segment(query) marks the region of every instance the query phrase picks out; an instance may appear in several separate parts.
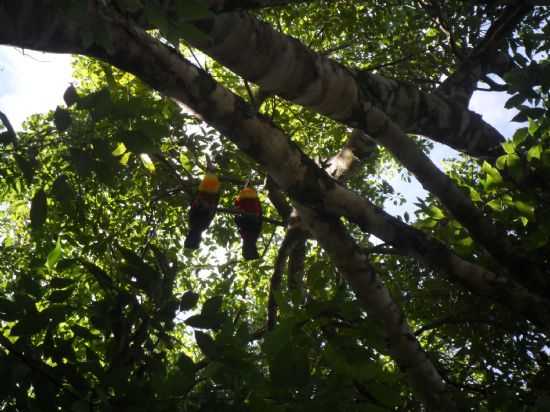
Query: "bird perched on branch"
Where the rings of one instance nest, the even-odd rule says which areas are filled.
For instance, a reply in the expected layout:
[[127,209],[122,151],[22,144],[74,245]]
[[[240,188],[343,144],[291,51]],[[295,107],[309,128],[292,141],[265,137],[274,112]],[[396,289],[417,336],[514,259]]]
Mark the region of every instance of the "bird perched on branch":
[[240,235],[242,239],[242,252],[244,259],[249,260],[255,259],[259,257],[256,244],[261,232],[262,222],[262,212],[261,205],[255,190],[249,187],[245,187],[240,192],[235,201],[235,204],[239,212],[235,217],[235,221],[239,229]]
[[220,183],[218,178],[211,169],[207,171],[198,188],[197,194],[191,205],[188,218],[189,222],[189,231],[185,240],[184,247],[190,249],[197,249],[201,243],[202,232],[208,228],[215,215],[219,199]]

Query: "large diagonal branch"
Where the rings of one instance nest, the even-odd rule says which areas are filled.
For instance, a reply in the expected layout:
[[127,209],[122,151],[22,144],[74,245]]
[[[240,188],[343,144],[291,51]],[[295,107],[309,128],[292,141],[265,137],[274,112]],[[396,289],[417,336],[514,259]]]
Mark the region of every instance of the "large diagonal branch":
[[444,382],[432,362],[422,350],[418,342],[411,331],[401,310],[392,298],[388,290],[369,263],[367,257],[346,232],[342,225],[338,220],[328,216],[319,215],[309,209],[298,206],[301,217],[324,249],[328,252],[337,267],[346,279],[370,318],[381,322],[389,352],[401,370],[407,374],[412,388],[426,403],[430,410],[458,410]]
[[[268,179],[269,198],[276,207],[280,214],[288,224],[287,231],[278,251],[270,284],[267,317],[267,330],[274,329],[277,317],[277,305],[274,294],[279,290],[284,270],[288,260],[288,290],[300,291],[306,250],[305,245],[309,233],[303,226],[299,213],[296,208],[291,208],[281,197],[280,192],[272,180]],[[330,176],[342,183],[357,173],[362,163],[376,152],[376,144],[356,128],[350,135],[347,142],[339,152],[328,160],[325,169]]]
[[[311,108],[354,127],[363,123],[366,116],[364,107],[372,105],[383,111],[408,133],[420,134],[474,156],[494,158],[501,152],[500,144],[504,141],[503,136],[478,115],[441,93],[428,94],[411,85],[388,79],[374,74],[366,73],[359,77],[351,71],[322,54],[315,53],[296,40],[274,30],[268,25],[245,13],[222,13],[201,21],[197,26],[206,33],[206,37],[192,35],[186,40],[243,77],[260,85],[268,92],[274,92],[291,101]],[[207,0],[207,7],[216,13],[253,8],[306,2],[298,0]],[[164,12],[167,16],[177,15],[170,10],[173,0],[167,2]],[[363,93],[350,93],[359,88],[363,88]],[[354,87],[345,84],[354,83]]]
[[[361,129],[386,148],[412,173],[416,176],[425,189],[437,196],[442,203],[482,246],[514,272],[527,267],[525,284],[537,288],[542,284],[540,271],[527,259],[517,255],[517,249],[505,231],[498,227],[475,206],[467,194],[460,190],[452,180],[440,170],[402,130],[400,120],[407,111],[407,105],[415,93],[423,95],[413,88],[402,86],[397,96],[376,91],[380,86],[391,82],[367,73],[353,74],[343,66],[313,52],[299,42],[275,31],[268,25],[264,24],[245,14],[228,13],[202,22],[199,26],[209,35],[209,41],[191,39],[191,43],[240,75],[258,84],[265,90],[271,91],[353,127]],[[461,138],[468,137],[468,129],[450,122],[445,127],[455,130]],[[430,125],[438,123],[430,117],[440,112],[440,107],[429,107]],[[400,108],[392,119],[387,115],[391,108]],[[471,113],[465,110],[453,107],[457,113]]]
[[178,53],[136,28],[130,28],[122,22],[107,24],[113,43],[109,53],[98,46],[87,49],[82,48],[79,22],[69,19],[42,2],[25,1],[16,4],[8,3],[0,11],[0,43],[41,50],[82,54],[99,58],[139,77],[161,93],[187,105],[257,162],[292,199],[310,209],[329,216],[345,216],[365,231],[425,262],[440,273],[463,284],[474,293],[490,298],[550,331],[550,302],[534,294],[512,281],[464,260],[454,254],[444,245],[394,218],[362,197],[338,184],[301,151],[288,137],[267,118],[257,113],[242,99],[217,83],[206,73],[181,57]]
[[226,13],[202,21],[197,25],[206,34],[205,38],[186,39],[193,45],[244,78],[259,85],[265,90],[275,93],[290,101],[307,107],[353,127],[365,126],[366,112],[372,106],[382,111],[406,132],[423,135],[474,156],[494,157],[504,139],[500,133],[481,119],[479,115],[441,95],[422,92],[415,86],[365,72],[359,75],[325,56],[314,52],[295,39],[278,32],[270,26],[245,13]]

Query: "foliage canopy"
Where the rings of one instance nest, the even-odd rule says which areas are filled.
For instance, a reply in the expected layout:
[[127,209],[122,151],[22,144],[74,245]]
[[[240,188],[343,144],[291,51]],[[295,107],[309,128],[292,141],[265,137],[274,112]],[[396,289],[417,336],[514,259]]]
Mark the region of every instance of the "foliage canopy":
[[[543,411],[550,409],[549,309],[550,299],[550,118],[548,114],[550,82],[548,8],[538,2],[388,1],[126,1],[47,1],[0,2],[0,44],[73,54],[75,84],[64,93],[66,105],[48,113],[32,115],[17,133],[2,113],[0,135],[0,286],[0,409],[7,411],[415,411],[430,410]],[[209,157],[214,161],[223,184],[218,213],[196,253],[183,249],[188,210]],[[259,189],[265,220],[257,261],[243,261],[234,220],[233,199],[248,179]],[[506,107],[518,109],[514,121],[524,123],[513,136],[502,136],[466,108],[473,92],[479,88],[510,93]],[[381,208],[405,201],[386,180],[391,173],[414,174],[431,194],[419,200],[414,212],[392,219]],[[447,164],[446,177],[425,157],[436,140],[463,152]],[[345,90],[359,97],[348,112]],[[278,83],[285,69],[293,75]]]

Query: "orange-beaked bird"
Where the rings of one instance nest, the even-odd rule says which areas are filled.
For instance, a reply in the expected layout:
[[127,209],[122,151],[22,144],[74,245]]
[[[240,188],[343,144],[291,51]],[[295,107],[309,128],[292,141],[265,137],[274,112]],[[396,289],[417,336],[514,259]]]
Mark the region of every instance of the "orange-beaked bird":
[[239,229],[240,235],[242,239],[242,252],[244,259],[249,260],[255,259],[259,257],[256,244],[261,232],[262,222],[262,212],[261,205],[255,190],[249,187],[245,187],[240,192],[235,201],[235,204],[240,213],[235,216],[235,221]]
[[215,214],[219,199],[220,183],[218,177],[213,173],[208,171],[199,185],[197,194],[191,205],[188,218],[189,224],[189,230],[184,244],[185,248],[192,249],[197,249],[201,243],[202,232],[208,228]]

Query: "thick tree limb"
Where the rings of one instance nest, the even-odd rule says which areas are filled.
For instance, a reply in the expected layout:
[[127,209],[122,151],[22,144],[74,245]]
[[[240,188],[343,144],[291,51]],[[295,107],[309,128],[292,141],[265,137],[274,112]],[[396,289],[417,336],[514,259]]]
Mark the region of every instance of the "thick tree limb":
[[322,246],[328,253],[346,279],[369,316],[382,322],[389,352],[402,371],[406,373],[412,388],[426,403],[430,410],[459,410],[451,397],[442,378],[431,361],[422,350],[418,342],[406,322],[401,310],[391,297],[388,290],[379,278],[365,256],[336,219],[318,214],[302,207],[297,207],[300,214],[308,227]]
[[271,177],[268,177],[267,180],[266,187],[268,191],[268,197],[271,202],[285,223],[286,224],[291,216],[292,208],[285,197]]
[[[515,247],[505,231],[495,225],[478,210],[469,197],[454,184],[451,179],[435,166],[416,144],[401,131],[399,117],[407,111],[411,96],[420,93],[411,87],[400,86],[396,94],[382,92],[381,87],[398,84],[367,73],[361,73],[354,76],[347,69],[311,51],[300,43],[273,30],[270,26],[263,24],[244,14],[225,14],[202,22],[199,27],[209,35],[211,41],[191,40],[192,44],[247,79],[294,102],[329,116],[350,126],[360,128],[385,147],[410,171],[416,176],[425,189],[436,195],[457,220],[467,228],[474,239],[482,245],[499,261],[505,262],[511,269],[512,274],[520,268],[528,267],[529,279],[525,279],[525,284],[535,288],[542,287],[542,277],[536,267],[524,258],[517,256]],[[468,128],[458,127],[460,139],[468,136]],[[492,154],[500,153],[500,146],[493,140]],[[391,120],[386,114],[396,108],[400,109]],[[441,112],[439,107],[430,107],[430,115]],[[457,113],[470,113],[455,106]],[[265,53],[266,45],[270,45],[270,53]],[[430,116],[430,124],[437,124]],[[443,108],[445,98],[440,96]],[[417,111],[415,119],[422,118]],[[446,127],[455,127],[451,121]]]
[[303,238],[303,230],[299,227],[291,227],[287,231],[278,251],[277,257],[275,261],[274,270],[270,282],[270,288],[268,301],[267,320],[267,330],[272,330],[275,326],[277,318],[277,304],[275,298],[275,294],[279,291],[282,278],[288,259],[292,251],[295,247]]
[[246,79],[295,103],[305,106],[355,128],[367,125],[365,131],[370,134],[367,123],[371,106],[382,111],[408,133],[420,134],[475,156],[494,157],[495,150],[499,151],[503,138],[499,132],[483,121],[479,115],[465,109],[455,102],[440,95],[424,93],[415,87],[366,72],[359,75],[324,56],[311,51],[297,40],[277,32],[268,25],[260,22],[253,17],[242,13],[227,13],[202,21],[198,26],[208,36],[208,40],[187,39],[190,43]]
[[[534,287],[540,287],[541,283],[535,267],[527,260],[517,256],[514,248],[505,232],[494,225],[478,210],[470,199],[442,172],[422,152],[375,104],[377,100],[368,95],[372,87],[365,87],[365,82],[360,82],[360,91],[355,78],[347,75],[349,71],[324,57],[314,54],[298,42],[293,41],[245,15],[231,13],[206,21],[213,26],[207,32],[218,43],[216,47],[203,45],[202,49],[241,74],[250,76],[266,90],[273,90],[279,94],[303,92],[290,99],[337,119],[358,126],[391,151],[419,180],[425,188],[437,196],[446,207],[496,259],[507,263],[513,273],[519,268],[530,268],[526,273],[532,274],[524,283]],[[242,47],[249,40],[242,37],[254,33],[254,38],[269,39],[274,49],[267,60],[262,52],[254,56],[247,56],[251,51],[259,53],[258,46],[266,47],[261,41],[251,44],[249,49]],[[262,66],[275,58],[282,58],[282,67],[291,67],[291,69],[274,69]],[[316,76],[302,71],[309,67]],[[357,78],[372,77],[364,73]],[[233,25],[239,21],[245,28]],[[292,61],[284,62],[285,58],[292,57]],[[237,63],[246,60],[247,64]],[[359,117],[353,114],[359,112]]]
[[[78,22],[67,19],[44,3],[28,1],[0,9],[0,43],[32,48],[39,45],[41,50],[83,54],[102,59],[137,76],[165,95],[186,104],[261,165],[293,200],[313,210],[328,216],[345,216],[365,230],[424,262],[448,277],[463,284],[474,293],[493,299],[546,329],[550,329],[550,302],[527,291],[516,283],[464,260],[453,254],[446,246],[392,217],[365,199],[339,185],[324,172],[264,116],[254,113],[243,100],[218,84],[206,73],[185,60],[177,53],[138,29],[126,26],[122,23],[108,25],[113,42],[111,54],[97,46],[87,49],[82,47]],[[36,5],[31,15],[29,5]]]
[[303,287],[304,267],[307,249],[306,244],[307,236],[303,233],[296,243],[289,256],[288,267],[288,277],[287,282],[289,291],[294,292],[303,300]]

